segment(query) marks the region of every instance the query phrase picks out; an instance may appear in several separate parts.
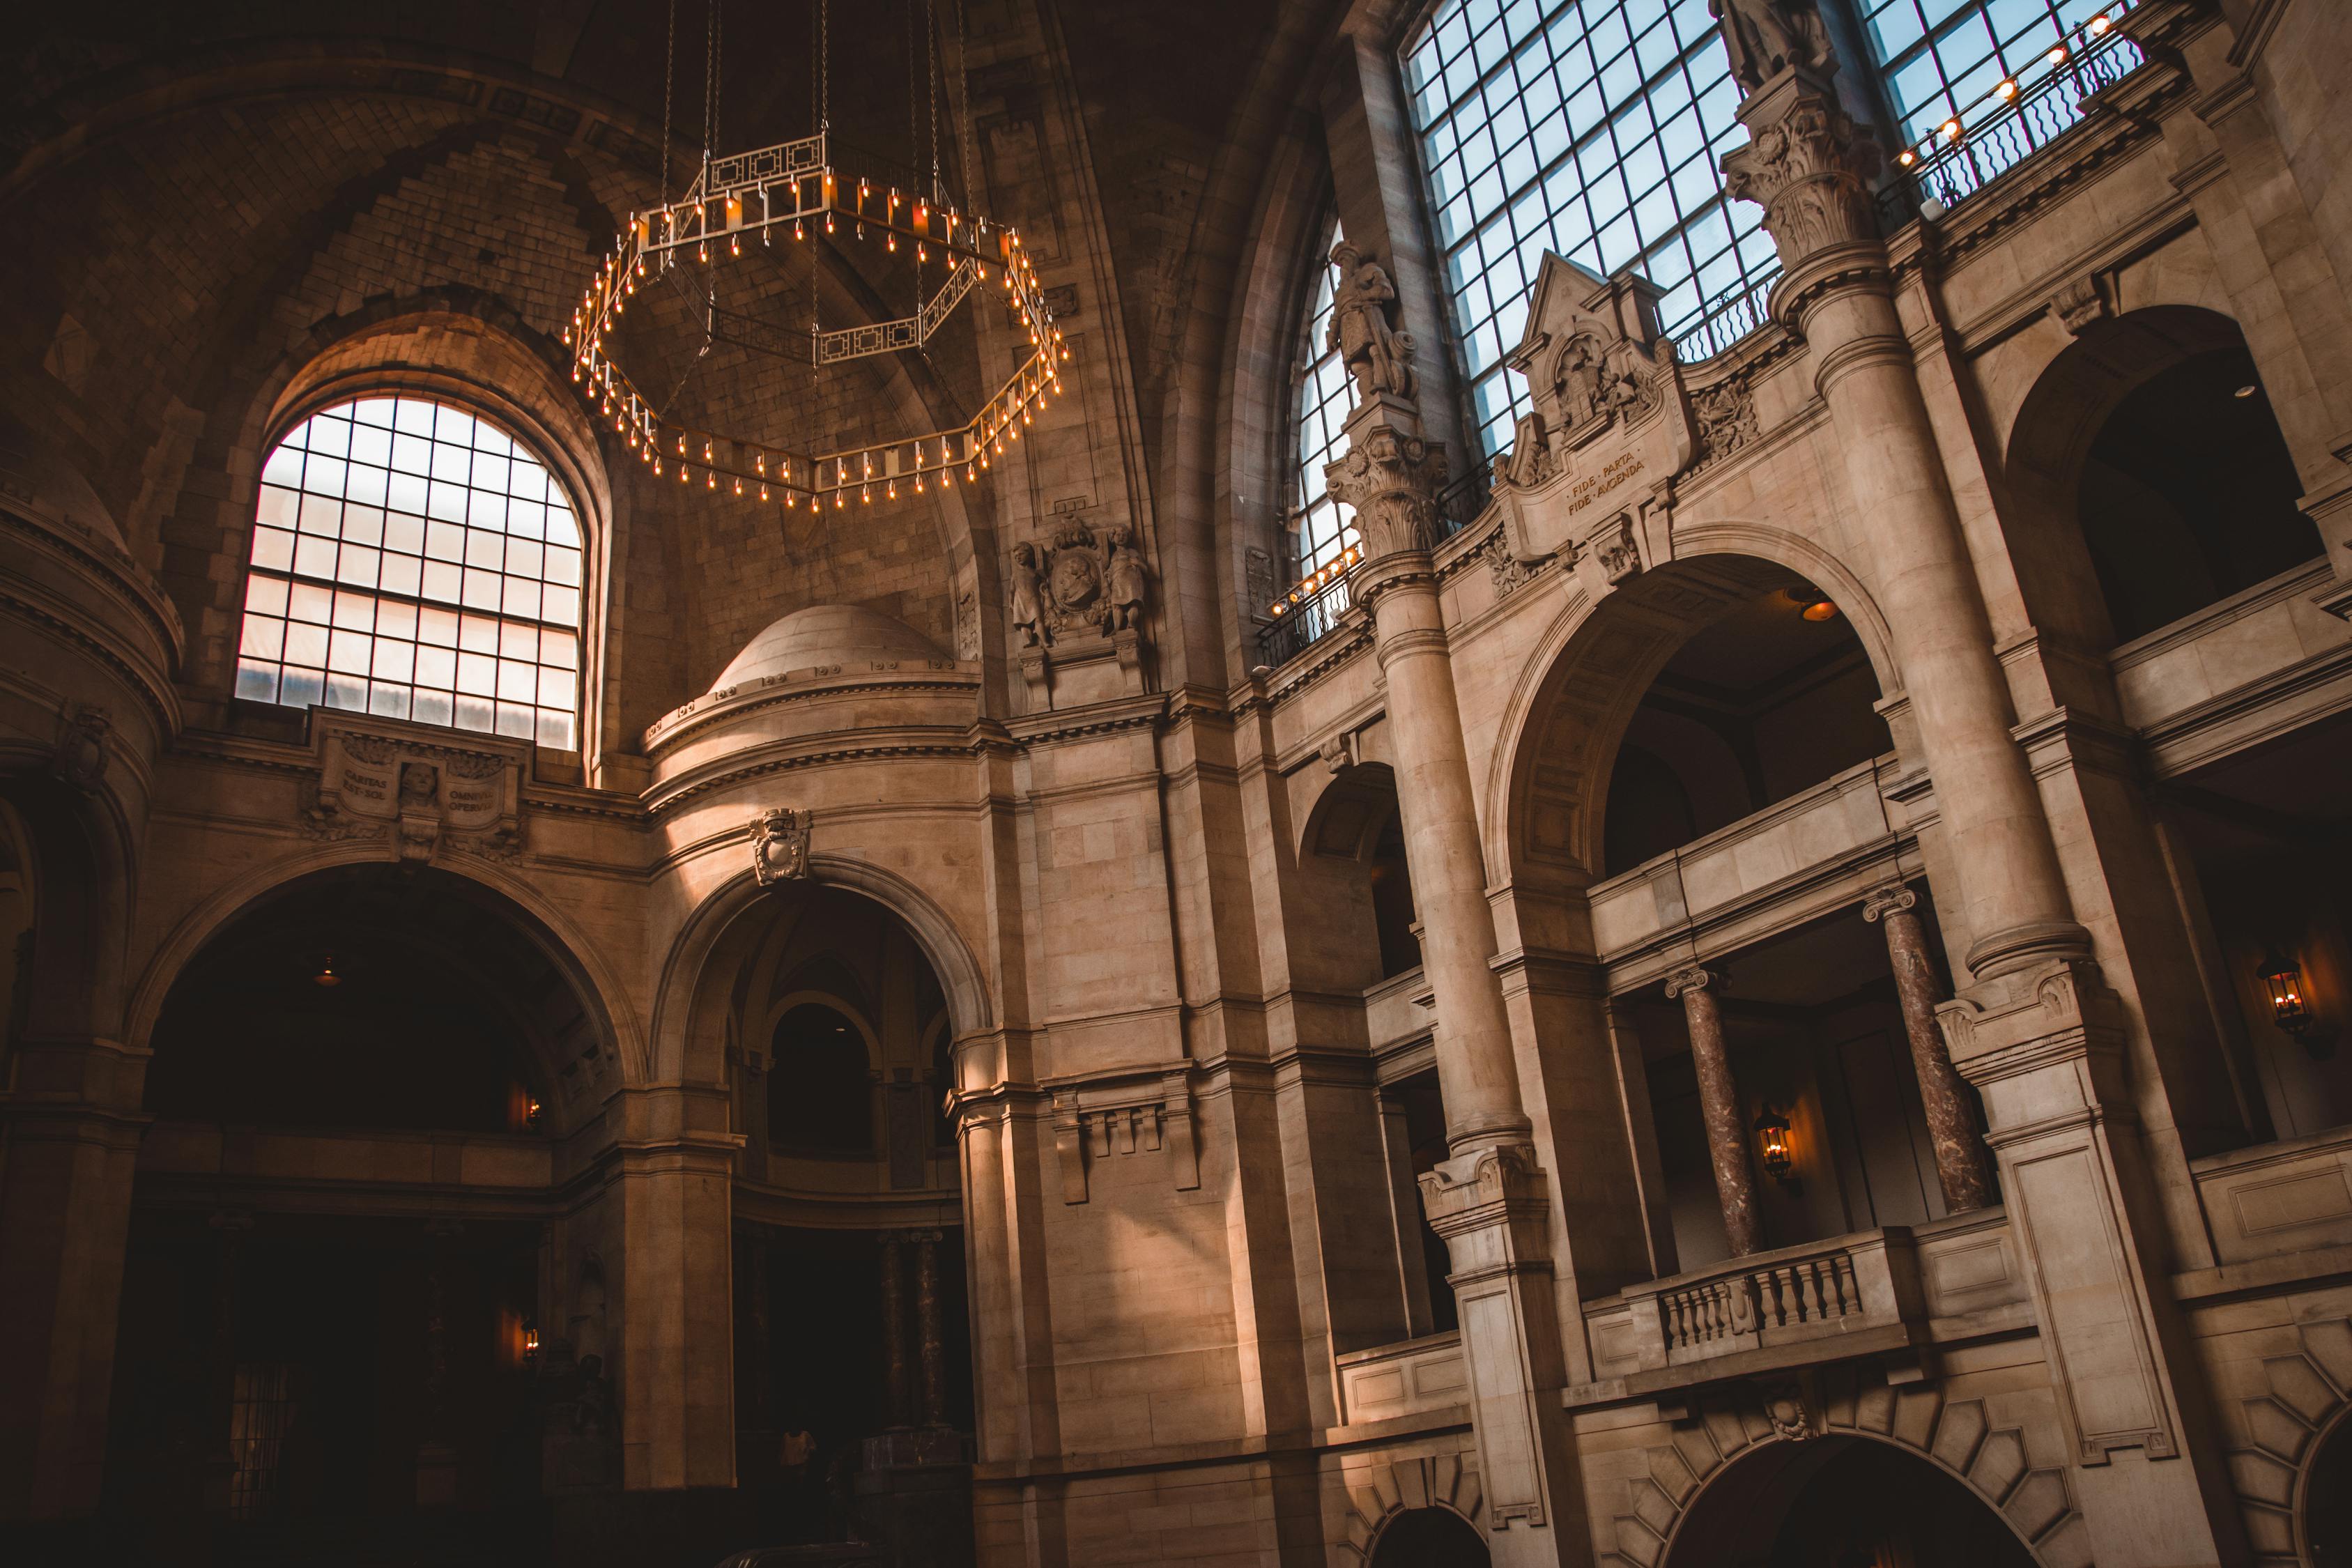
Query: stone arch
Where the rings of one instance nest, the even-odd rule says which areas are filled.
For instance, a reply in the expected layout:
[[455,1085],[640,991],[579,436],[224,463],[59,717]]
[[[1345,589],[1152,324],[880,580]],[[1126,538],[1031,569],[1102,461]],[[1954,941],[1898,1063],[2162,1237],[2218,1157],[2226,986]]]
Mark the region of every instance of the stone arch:
[[[489,862],[465,856],[444,856],[431,863],[495,896],[510,908],[498,912],[521,915],[515,925],[570,982],[598,1035],[594,1061],[582,1060],[605,1084],[645,1082],[649,1076],[646,1047],[622,983],[584,931],[530,883]],[[247,910],[301,879],[345,866],[391,863],[382,846],[344,840],[328,843],[266,865],[226,885],[188,910],[164,936],[137,977],[126,1011],[124,1036],[127,1044],[146,1049],[170,988],[209,940]]]
[[2295,1349],[2260,1363],[2263,1392],[2239,1400],[2246,1441],[2228,1454],[2233,1483],[2256,1562],[2279,1568],[2300,1568],[2308,1562],[2303,1524],[2314,1460],[2326,1437],[2352,1417],[2352,1321],[2340,1319],[2296,1325]]
[[[650,1037],[651,1064],[663,1078],[705,1083],[722,1082],[724,1027],[702,1017],[706,974],[718,950],[740,919],[768,893],[747,865],[703,898],[673,940],[657,981]],[[808,857],[808,880],[857,893],[880,905],[903,923],[940,981],[955,1036],[959,1037],[995,1027],[994,1005],[977,959],[954,921],[929,895],[899,874],[855,857],[819,852]]]
[[1294,937],[1293,957],[1300,973],[1347,989],[1361,989],[1411,970],[1418,961],[1417,942],[1411,930],[1413,898],[1409,868],[1402,854],[1400,811],[1392,769],[1383,762],[1347,763],[1341,758],[1306,816],[1296,847],[1302,927]]
[[1767,1447],[1840,1436],[1888,1444],[1927,1462],[1964,1485],[2006,1522],[2044,1568],[2092,1568],[2091,1542],[2063,1465],[2034,1465],[2024,1428],[1997,1426],[1984,1400],[1949,1400],[1934,1382],[1891,1386],[1849,1366],[1829,1369],[1814,1383],[1729,1386],[1696,1398],[1668,1441],[1647,1449],[1646,1474],[1627,1482],[1624,1509],[1610,1520],[1608,1558],[1627,1568],[1656,1568],[1669,1562],[1677,1536],[1701,1496],[1737,1464]]
[[1481,818],[1489,881],[1558,893],[1590,881],[1598,863],[1601,826],[1599,799],[1625,727],[1659,669],[1685,642],[1745,598],[1790,574],[1803,577],[1836,601],[1864,647],[1885,700],[1899,693],[1902,684],[1885,616],[1853,570],[1815,542],[1771,525],[1732,520],[1676,532],[1675,557],[1597,596],[1580,584],[1543,635],[1511,693],[1485,783]]
[[1347,1491],[1349,1506],[1339,1550],[1356,1563],[1370,1563],[1381,1533],[1402,1514],[1413,1509],[1438,1508],[1458,1516],[1482,1535],[1483,1492],[1475,1461],[1464,1454],[1391,1458],[1349,1472]]
[[[2117,639],[2081,521],[2079,485],[2093,446],[2124,401],[2163,374],[2208,353],[2251,349],[2237,321],[2216,310],[2188,304],[2159,304],[2093,323],[2042,367],[2021,402],[2006,439],[2001,473],[2010,503],[2000,510],[2004,535],[2026,612],[2037,630],[2102,661]],[[2322,548],[2315,531],[2312,554]]]

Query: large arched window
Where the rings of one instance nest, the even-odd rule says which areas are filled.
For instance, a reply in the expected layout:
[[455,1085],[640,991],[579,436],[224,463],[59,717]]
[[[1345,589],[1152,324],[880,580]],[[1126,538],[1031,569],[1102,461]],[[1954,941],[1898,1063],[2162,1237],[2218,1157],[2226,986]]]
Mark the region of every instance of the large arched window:
[[404,394],[366,397],[325,408],[290,429],[271,453],[263,470],[247,589],[236,691],[238,698],[304,708],[315,704],[520,737],[564,751],[577,747],[583,567],[583,534],[572,502],[538,454],[480,416],[442,401]]
[[1324,466],[1342,455],[1342,426],[1352,405],[1351,379],[1336,347],[1327,346],[1339,273],[1329,256],[1342,236],[1335,219],[1316,258],[1316,284],[1296,357],[1295,448],[1298,468],[1289,523],[1297,554],[1292,565],[1297,577],[1306,577],[1330,562],[1357,539],[1352,512],[1327,493]]

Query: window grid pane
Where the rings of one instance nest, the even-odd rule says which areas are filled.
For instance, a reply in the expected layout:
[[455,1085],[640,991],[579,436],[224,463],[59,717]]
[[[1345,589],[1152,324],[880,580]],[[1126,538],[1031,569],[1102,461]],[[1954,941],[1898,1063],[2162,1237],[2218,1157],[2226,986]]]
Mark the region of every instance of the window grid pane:
[[[2076,29],[2098,13],[2113,15],[2130,8],[2128,0],[1864,0],[1864,29],[1884,76],[1901,134],[1912,145],[1932,147],[1937,129],[1957,116],[1973,121],[1988,111],[1983,98],[2004,79],[2022,79],[2029,86],[2047,70],[2046,52],[2059,45],[2074,46]],[[2080,112],[2063,100],[2051,105],[2072,117]]]
[[[1768,243],[1756,243],[1761,209],[1724,195],[1717,144],[1736,126],[1737,89],[1704,0],[1449,0],[1403,56],[1406,89],[1433,199],[1456,332],[1482,448],[1489,456],[1507,447],[1528,397],[1501,364],[1523,331],[1529,289],[1547,248],[1602,275],[1636,267],[1665,291],[1660,307],[1665,332],[1682,340],[1724,321],[1733,336],[1759,322],[1764,291],[1779,268]],[[1726,343],[1696,344],[1701,355]]]
[[576,747],[583,540],[569,497],[529,449],[467,411],[423,398],[373,397],[326,409],[289,432],[264,465],[240,635],[236,697],[300,707],[312,703],[526,738],[560,750]]
[[1295,363],[1298,390],[1296,410],[1297,473],[1287,521],[1297,542],[1296,572],[1299,579],[1311,574],[1357,542],[1353,510],[1327,496],[1323,468],[1342,455],[1341,427],[1352,405],[1352,383],[1336,348],[1326,347],[1336,294],[1338,269],[1328,258],[1342,236],[1335,219],[1319,255],[1316,289]]

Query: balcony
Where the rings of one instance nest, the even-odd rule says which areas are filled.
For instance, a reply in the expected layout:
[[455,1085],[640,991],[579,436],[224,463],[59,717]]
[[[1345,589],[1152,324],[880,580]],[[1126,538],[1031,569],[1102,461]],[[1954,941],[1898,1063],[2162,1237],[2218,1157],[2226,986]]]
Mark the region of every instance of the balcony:
[[1914,1227],[1890,1226],[1759,1253],[1626,1289],[1622,1294],[1584,1303],[1597,1382],[1567,1394],[1570,1405],[1658,1396],[1705,1384],[1873,1356],[1885,1359],[1891,1382],[1927,1376],[1935,1343],[2013,1331],[2032,1323],[2024,1277],[2012,1249],[2004,1212],[1994,1208]]

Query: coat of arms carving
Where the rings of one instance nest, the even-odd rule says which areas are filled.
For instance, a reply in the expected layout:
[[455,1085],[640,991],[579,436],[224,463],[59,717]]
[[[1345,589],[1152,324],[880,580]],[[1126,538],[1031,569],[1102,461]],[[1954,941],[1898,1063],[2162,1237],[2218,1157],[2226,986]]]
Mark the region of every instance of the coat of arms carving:
[[811,814],[805,810],[779,807],[767,810],[751,819],[751,829],[753,871],[758,885],[765,887],[806,878]]

